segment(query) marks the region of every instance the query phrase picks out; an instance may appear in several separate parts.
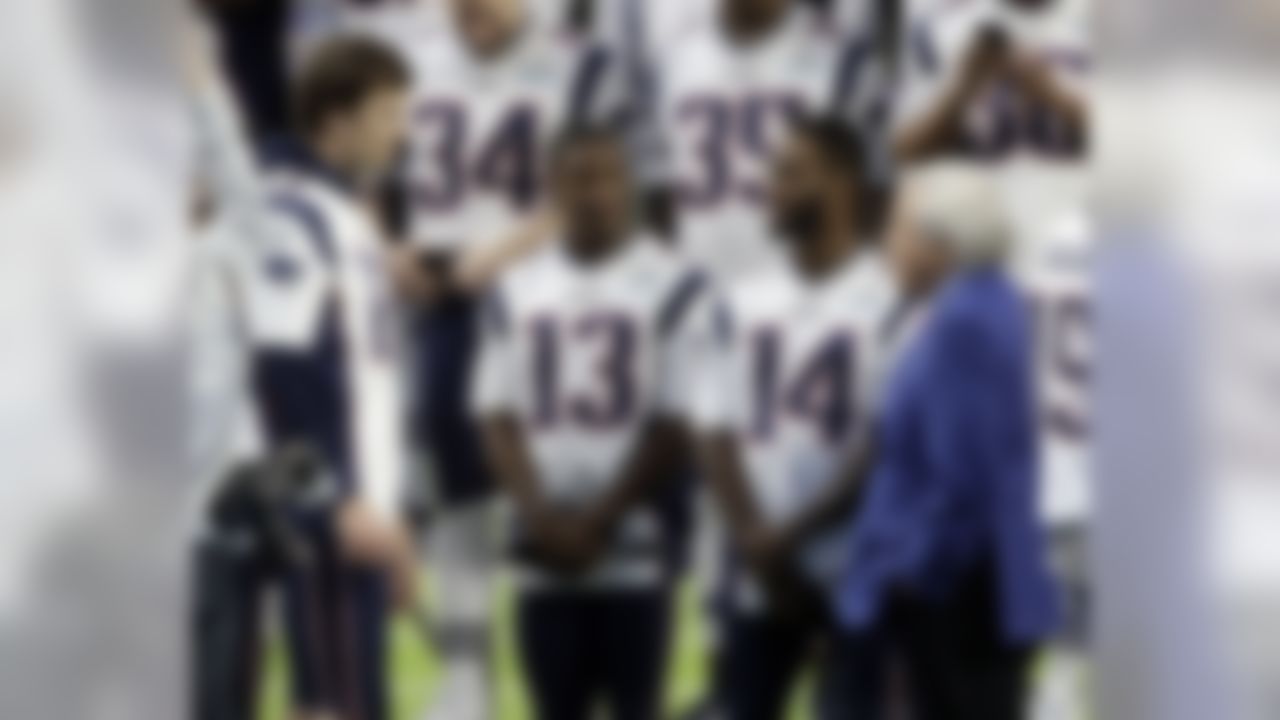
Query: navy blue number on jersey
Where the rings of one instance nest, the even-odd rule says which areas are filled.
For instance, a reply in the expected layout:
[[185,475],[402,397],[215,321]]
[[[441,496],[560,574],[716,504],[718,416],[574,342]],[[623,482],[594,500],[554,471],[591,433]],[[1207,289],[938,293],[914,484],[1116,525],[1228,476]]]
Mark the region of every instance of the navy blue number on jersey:
[[789,119],[800,114],[803,104],[799,98],[781,94],[773,94],[739,98],[729,98],[711,95],[698,95],[687,98],[677,109],[677,120],[681,133],[688,133],[693,139],[692,151],[697,157],[696,176],[681,178],[679,188],[682,200],[687,205],[700,208],[712,208],[732,198],[742,199],[754,203],[764,202],[767,190],[759,181],[746,178],[736,166],[745,160],[761,168],[767,164],[776,142],[786,129]]
[[837,442],[847,434],[855,417],[856,348],[853,336],[846,332],[837,332],[825,339],[792,376],[783,377],[782,369],[784,353],[783,337],[775,328],[763,328],[752,336],[751,369],[754,391],[752,402],[752,433],[758,440],[766,440],[773,436],[781,416],[787,416],[813,425],[819,434],[829,442]]
[[[1085,150],[1084,138],[1068,129],[1062,120],[1042,106],[1031,103],[1007,87],[997,87],[989,90],[979,117],[967,127],[963,150],[968,154],[987,159],[998,159],[1020,150],[1027,150],[1049,158],[1067,159],[1078,158]],[[911,32],[911,51],[914,55],[914,61],[925,73],[939,73],[937,49],[926,25],[917,24]],[[1062,53],[1045,60],[1057,67],[1080,69],[1088,63],[1084,56]]]
[[[1083,399],[1087,395],[1090,376],[1090,362],[1082,347],[1082,342],[1092,330],[1091,306],[1085,297],[1078,295],[1034,297],[1034,303],[1039,361],[1053,377],[1060,378],[1064,386],[1070,388],[1073,396]],[[1082,440],[1088,436],[1088,422],[1079,408],[1049,401],[1041,408],[1042,420],[1052,433],[1068,440]]]
[[[569,323],[550,318],[535,319],[531,325],[535,423],[542,429],[558,428],[567,422],[578,428],[604,430],[617,427],[631,419],[637,409],[637,383],[634,364],[638,330],[635,323],[624,315],[604,312],[586,316]],[[563,386],[562,363],[569,354],[592,358],[590,383],[574,392],[566,392]]]
[[1079,156],[1083,149],[1082,137],[1065,128],[1062,121],[1042,106],[1033,104],[1006,88],[995,88],[990,92],[980,123],[970,129],[967,139],[967,150],[978,157],[999,158],[1024,148],[1046,157],[1068,159]]
[[[539,192],[539,161],[540,115],[532,104],[518,104],[508,109],[490,135],[476,144],[466,107],[450,100],[430,100],[419,106],[415,120],[423,134],[431,138],[430,144],[419,148],[417,162],[426,164],[430,169],[429,178],[416,183],[415,197],[418,204],[431,211],[449,211],[460,205],[470,192],[483,191],[505,195],[514,206],[523,208],[531,205]],[[474,156],[467,155],[470,148],[476,148]]]

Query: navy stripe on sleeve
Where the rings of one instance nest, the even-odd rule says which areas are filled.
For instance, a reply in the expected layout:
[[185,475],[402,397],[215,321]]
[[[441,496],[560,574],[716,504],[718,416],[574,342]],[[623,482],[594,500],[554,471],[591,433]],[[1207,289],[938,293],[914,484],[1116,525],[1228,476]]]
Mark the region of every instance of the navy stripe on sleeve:
[[611,61],[610,51],[602,46],[593,46],[587,52],[576,72],[572,83],[569,104],[569,119],[576,123],[604,121],[612,118],[600,117],[601,113],[608,113],[611,109],[597,107],[601,97],[606,92],[605,87]]
[[[336,476],[342,493],[349,494],[356,485],[355,453],[350,426],[352,419],[348,381],[348,358],[337,299],[331,298],[324,309],[320,334],[311,346],[298,349],[263,349],[255,354],[252,371],[252,384],[259,417],[273,447],[279,448],[292,443],[304,443],[320,455]],[[313,205],[293,196],[281,196],[272,201],[273,207],[298,221],[323,255],[332,259],[336,247],[327,222]]]
[[279,448],[294,443],[304,443],[324,458],[327,467],[333,470],[345,495],[354,488],[356,471],[350,425],[352,418],[347,380],[347,356],[337,317],[337,308],[332,305],[327,309],[322,334],[314,346],[302,351],[268,350],[257,352],[253,368],[253,387],[259,415],[273,447]]
[[831,98],[831,110],[839,116],[843,116],[858,96],[859,85],[865,72],[869,60],[873,57],[871,44],[863,38],[856,38],[847,43],[841,54]]
[[315,204],[295,194],[279,193],[271,201],[272,209],[297,222],[323,258],[331,262],[336,259],[337,248],[328,221]]
[[939,60],[932,36],[924,25],[918,24],[910,31],[909,50],[912,54],[920,70],[926,74],[932,75],[937,73],[939,69]]
[[659,333],[664,336],[669,335],[677,329],[686,314],[708,285],[707,277],[702,273],[697,271],[691,271],[680,280],[660,309],[658,324]]

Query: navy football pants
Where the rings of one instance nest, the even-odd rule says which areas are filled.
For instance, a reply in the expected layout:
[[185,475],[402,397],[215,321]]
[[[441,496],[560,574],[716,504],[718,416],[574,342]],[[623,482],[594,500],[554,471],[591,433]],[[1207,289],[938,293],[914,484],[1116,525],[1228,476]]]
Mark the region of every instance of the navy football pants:
[[525,592],[518,602],[518,635],[521,657],[539,720],[591,720],[600,706],[612,720],[655,720],[660,716],[664,670],[668,653],[670,614],[670,595],[665,589],[642,591],[565,591]]

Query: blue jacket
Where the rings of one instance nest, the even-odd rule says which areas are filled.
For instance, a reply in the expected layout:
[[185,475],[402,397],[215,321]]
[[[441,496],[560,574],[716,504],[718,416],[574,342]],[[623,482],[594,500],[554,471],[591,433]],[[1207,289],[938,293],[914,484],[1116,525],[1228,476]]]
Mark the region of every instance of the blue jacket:
[[852,534],[849,569],[837,590],[836,602],[842,623],[859,630],[876,624],[891,593],[901,591],[942,603],[965,574],[987,564],[994,572],[1001,629],[1007,642],[1020,644],[1037,641],[1053,630],[1056,619],[1055,594],[1046,561],[1046,545],[1036,512],[1037,458],[1031,334],[1027,309],[1006,276],[990,268],[960,273],[940,288],[917,335],[904,350],[890,376],[881,410],[878,454]]

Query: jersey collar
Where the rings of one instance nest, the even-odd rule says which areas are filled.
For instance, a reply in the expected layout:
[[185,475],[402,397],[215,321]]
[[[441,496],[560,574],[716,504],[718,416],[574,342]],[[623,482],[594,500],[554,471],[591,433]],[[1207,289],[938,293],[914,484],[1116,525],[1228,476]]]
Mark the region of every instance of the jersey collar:
[[344,195],[356,195],[356,184],[351,178],[323,161],[302,142],[295,138],[281,138],[267,143],[262,152],[263,164],[269,168],[287,170],[317,179]]

